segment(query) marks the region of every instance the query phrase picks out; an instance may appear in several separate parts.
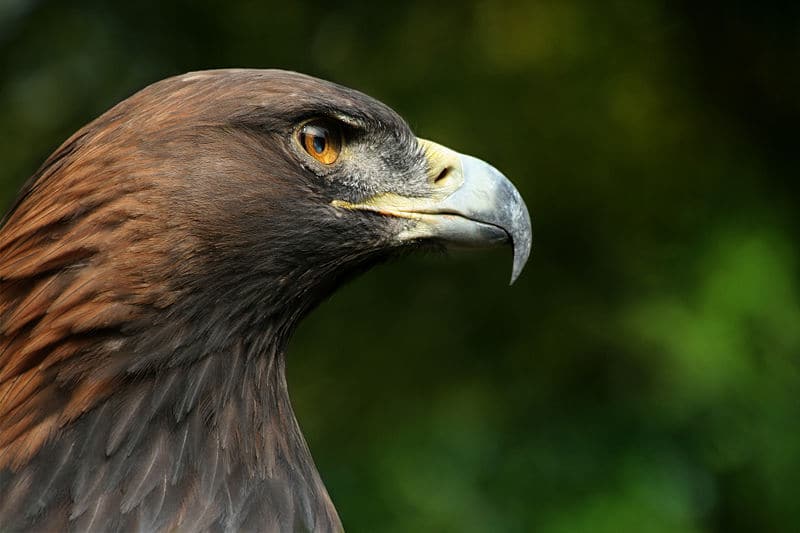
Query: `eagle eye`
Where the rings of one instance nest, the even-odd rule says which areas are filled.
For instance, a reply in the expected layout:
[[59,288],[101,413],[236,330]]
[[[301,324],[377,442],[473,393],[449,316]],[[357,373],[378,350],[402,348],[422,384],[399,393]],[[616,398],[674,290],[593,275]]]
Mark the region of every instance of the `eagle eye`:
[[316,120],[307,123],[303,125],[299,132],[299,140],[301,145],[307,153],[321,163],[328,165],[333,164],[338,158],[341,151],[342,143],[342,134],[340,128],[334,123],[328,121]]

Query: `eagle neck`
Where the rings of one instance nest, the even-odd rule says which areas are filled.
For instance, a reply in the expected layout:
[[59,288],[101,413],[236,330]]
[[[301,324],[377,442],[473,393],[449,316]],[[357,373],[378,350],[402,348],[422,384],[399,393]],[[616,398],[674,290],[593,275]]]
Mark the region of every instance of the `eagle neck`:
[[[318,472],[293,410],[286,380],[286,345],[295,324],[281,323],[264,327],[261,335],[238,339],[227,349],[218,349],[193,362],[185,373],[186,393],[177,411],[173,410],[177,428],[184,424],[196,432],[194,438],[206,440],[204,447],[215,450],[208,455],[218,457],[220,486],[252,486],[249,500],[265,514],[264,520],[281,524],[278,530],[342,531],[341,523]],[[201,388],[193,401],[186,399],[194,388]]]

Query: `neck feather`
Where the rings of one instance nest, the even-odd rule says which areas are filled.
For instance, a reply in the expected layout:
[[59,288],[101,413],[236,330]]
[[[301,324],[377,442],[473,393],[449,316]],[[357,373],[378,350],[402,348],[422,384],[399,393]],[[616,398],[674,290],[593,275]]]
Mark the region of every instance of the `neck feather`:
[[0,471],[0,492],[13,495],[0,509],[0,521],[25,527],[36,525],[75,526],[79,530],[104,530],[136,525],[147,530],[202,530],[206,529],[284,531],[339,531],[342,527],[318,474],[291,407],[285,376],[284,344],[287,336],[269,328],[250,342],[239,340],[198,357],[184,358],[184,363],[153,371],[142,369],[113,377],[113,392],[63,429],[12,477]]

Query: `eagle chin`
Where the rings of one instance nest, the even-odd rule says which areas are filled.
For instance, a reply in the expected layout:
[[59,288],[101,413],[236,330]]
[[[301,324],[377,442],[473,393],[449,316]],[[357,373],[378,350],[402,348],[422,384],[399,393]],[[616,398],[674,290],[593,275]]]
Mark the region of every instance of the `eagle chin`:
[[131,96],[74,134],[53,153],[24,187],[0,226],[0,527],[4,531],[341,531],[341,523],[319,476],[292,410],[285,380],[285,347],[299,320],[346,279],[403,250],[424,245],[480,246],[510,243],[514,249],[513,282],[527,260],[531,241],[530,216],[516,188],[487,163],[414,136],[405,122],[387,106],[359,92],[300,74],[274,70],[220,70],[192,73],[158,82]]

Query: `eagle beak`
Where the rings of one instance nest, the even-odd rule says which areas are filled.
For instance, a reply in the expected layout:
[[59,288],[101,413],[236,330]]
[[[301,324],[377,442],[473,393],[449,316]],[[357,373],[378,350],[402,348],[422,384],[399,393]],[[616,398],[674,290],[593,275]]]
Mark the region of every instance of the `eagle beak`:
[[381,194],[357,205],[335,200],[334,205],[351,209],[369,210],[390,216],[406,218],[415,222],[397,236],[401,242],[434,239],[451,245],[469,247],[488,247],[511,242],[513,249],[511,284],[518,278],[529,256],[532,240],[531,223],[527,207],[513,184],[499,171],[482,160],[459,153],[431,141],[418,139],[428,164],[427,174],[432,193],[427,197],[407,197],[392,193]]

